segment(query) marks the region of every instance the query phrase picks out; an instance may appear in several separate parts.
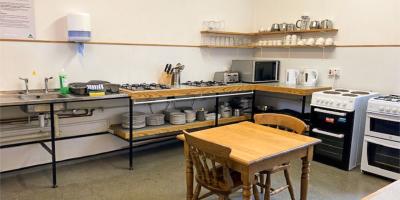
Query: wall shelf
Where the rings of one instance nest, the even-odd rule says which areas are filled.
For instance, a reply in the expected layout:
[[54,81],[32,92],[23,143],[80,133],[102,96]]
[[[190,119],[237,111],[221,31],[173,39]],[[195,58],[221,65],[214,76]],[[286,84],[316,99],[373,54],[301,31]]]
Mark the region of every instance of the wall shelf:
[[335,45],[315,45],[311,46],[305,45],[283,45],[279,46],[255,46],[255,48],[286,48],[284,49],[289,48],[334,48],[337,46]]
[[[189,129],[193,129],[207,127],[214,126],[215,121],[213,120],[209,120],[205,121],[196,121],[191,123],[187,123],[182,125],[175,125],[167,124],[159,126],[149,126],[144,128],[136,129],[133,130],[133,138],[136,139],[144,137],[148,137],[161,134],[184,130]],[[249,120],[251,116],[244,115],[244,116],[224,118],[220,118],[218,122],[220,125],[225,124],[243,121]],[[114,130],[114,134],[124,139],[129,140],[129,129],[125,129],[120,126],[122,125],[113,125],[110,129]]]
[[254,46],[248,45],[234,46],[230,46],[214,45],[202,45],[199,47],[206,48],[235,48],[246,49],[250,49],[254,48]]
[[285,31],[267,32],[247,33],[243,32],[239,32],[219,31],[201,31],[201,34],[207,34],[226,35],[233,35],[252,36],[256,36],[273,35],[292,34],[314,33],[332,33],[338,32],[338,29],[313,29],[309,30],[303,30],[289,31]]

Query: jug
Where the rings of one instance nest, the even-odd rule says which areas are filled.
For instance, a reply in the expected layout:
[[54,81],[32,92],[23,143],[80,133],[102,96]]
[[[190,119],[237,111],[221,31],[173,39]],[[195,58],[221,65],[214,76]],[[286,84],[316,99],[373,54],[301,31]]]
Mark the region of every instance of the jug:
[[298,76],[300,75],[300,70],[296,69],[287,69],[286,72],[286,84],[291,85],[296,85],[298,80]]
[[309,28],[310,17],[308,16],[301,16],[301,19],[296,22],[296,27],[301,30],[307,30],[308,26]]
[[318,73],[317,70],[313,69],[305,69],[303,75],[303,82],[304,80],[303,85],[306,86],[316,86],[317,81],[318,77]]

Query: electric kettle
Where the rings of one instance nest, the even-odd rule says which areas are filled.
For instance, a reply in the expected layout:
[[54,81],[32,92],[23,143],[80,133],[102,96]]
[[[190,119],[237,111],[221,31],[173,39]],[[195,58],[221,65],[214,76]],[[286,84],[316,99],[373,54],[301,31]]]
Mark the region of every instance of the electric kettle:
[[286,72],[286,84],[291,85],[296,85],[298,80],[298,78],[300,74],[300,70],[296,69],[287,69]]
[[318,73],[317,70],[313,69],[304,69],[303,78],[303,82],[304,80],[303,85],[306,86],[315,86],[317,82],[318,77]]

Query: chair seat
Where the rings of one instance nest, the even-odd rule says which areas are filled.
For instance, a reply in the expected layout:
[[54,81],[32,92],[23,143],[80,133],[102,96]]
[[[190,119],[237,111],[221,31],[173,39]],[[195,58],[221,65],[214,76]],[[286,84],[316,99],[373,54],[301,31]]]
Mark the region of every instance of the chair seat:
[[288,169],[290,166],[290,164],[288,163],[280,165],[277,166],[274,166],[273,168],[261,171],[262,172],[258,172],[261,174],[272,173],[270,174],[283,170]]
[[[233,182],[233,187],[226,187],[226,190],[220,190],[220,192],[230,192],[235,190],[242,185],[241,177],[241,173],[233,170],[230,170],[230,174]],[[223,167],[221,166],[217,166],[216,169],[217,175],[218,185],[225,185],[225,183],[223,177]],[[210,185],[205,183],[199,178],[198,178],[196,174],[196,181],[202,185],[204,187],[210,190],[219,190],[218,188],[214,188],[214,187]],[[212,172],[209,173],[212,174]]]

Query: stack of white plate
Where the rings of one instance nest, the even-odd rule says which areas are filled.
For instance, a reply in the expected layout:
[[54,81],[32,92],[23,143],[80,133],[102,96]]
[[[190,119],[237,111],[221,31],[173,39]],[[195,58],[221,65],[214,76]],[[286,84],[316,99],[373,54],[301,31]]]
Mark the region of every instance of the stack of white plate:
[[180,111],[175,109],[171,109],[173,110],[165,110],[164,112],[165,116],[165,120],[169,122],[170,120],[170,114],[173,113],[180,113]]
[[186,122],[189,123],[194,122],[196,119],[196,112],[192,110],[184,110],[184,112],[186,116]]
[[147,114],[146,120],[146,124],[150,126],[163,125],[165,122],[165,115],[163,114],[149,114],[148,116]]
[[170,113],[169,122],[172,124],[176,125],[185,124],[186,122],[186,117],[185,113],[179,112],[172,112],[174,113]]
[[[132,120],[133,120],[132,126],[134,129],[141,128],[145,127],[146,125],[146,114],[142,112],[133,112]],[[122,127],[128,129],[129,127],[129,113],[126,113],[122,115]]]
[[[216,117],[215,113],[209,113],[207,114],[206,115],[206,120],[215,120],[215,115]],[[221,118],[221,114],[218,114],[218,118]]]

